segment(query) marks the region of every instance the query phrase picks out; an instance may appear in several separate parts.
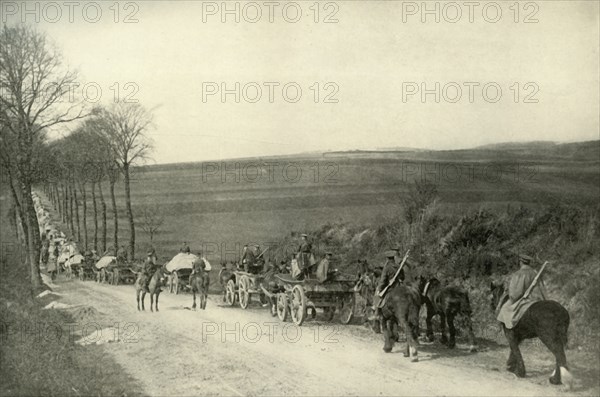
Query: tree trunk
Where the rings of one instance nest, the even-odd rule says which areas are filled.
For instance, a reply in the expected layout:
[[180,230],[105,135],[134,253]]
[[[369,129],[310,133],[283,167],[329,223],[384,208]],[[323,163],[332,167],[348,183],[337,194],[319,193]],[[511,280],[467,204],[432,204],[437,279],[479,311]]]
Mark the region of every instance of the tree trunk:
[[13,199],[15,203],[16,213],[17,217],[22,229],[23,238],[23,242],[27,247],[28,245],[27,223],[23,211],[23,207],[21,203],[16,189],[14,185],[15,181],[9,168],[7,167],[10,188]]
[[71,187],[69,183],[67,183],[67,190],[69,194],[69,224],[70,232],[71,236],[73,236],[75,232],[75,230],[73,220],[73,192]]
[[61,187],[63,195],[63,204],[62,202],[63,208],[63,214],[62,221],[64,224],[68,224],[68,190],[67,192],[66,184],[61,183]]
[[91,187],[92,203],[93,209],[94,233],[93,244],[94,250],[98,251],[98,226],[97,205],[97,200],[96,202],[95,188],[96,184],[93,180],[91,183]]
[[80,221],[79,206],[79,202],[77,194],[77,189],[74,181],[72,184],[72,190],[74,199],[76,220],[77,226],[77,243],[80,248],[81,246],[81,226]]
[[129,172],[129,164],[124,164],[123,168],[124,176],[124,180],[126,200],[126,206],[127,212],[130,228],[130,241],[129,243],[130,261],[133,261],[135,258],[135,228],[133,214],[131,204],[131,198]]
[[115,196],[114,189],[115,185],[115,181],[111,180],[110,183],[110,191],[112,204],[112,208],[114,223],[114,243],[115,255],[118,248],[118,215]]
[[105,201],[103,196],[102,187],[102,182],[98,182],[98,190],[101,204],[102,214],[102,236],[101,241],[102,245],[102,252],[105,252],[107,248],[107,210]]
[[30,268],[30,274],[32,286],[34,291],[40,288],[42,284],[39,266],[41,247],[41,240],[39,232],[39,226],[32,197],[31,196],[32,191],[31,186],[27,181],[21,181],[22,192],[23,208],[26,218],[28,241],[28,252]]
[[57,185],[58,184],[54,184],[55,196],[56,202],[55,209],[57,209],[58,207],[59,215],[62,219],[62,211],[60,197],[59,191]]
[[84,243],[83,252],[88,249],[88,240],[87,217],[87,199],[86,186],[85,182],[80,184],[80,190],[82,198],[82,210],[83,216],[82,220],[83,228]]

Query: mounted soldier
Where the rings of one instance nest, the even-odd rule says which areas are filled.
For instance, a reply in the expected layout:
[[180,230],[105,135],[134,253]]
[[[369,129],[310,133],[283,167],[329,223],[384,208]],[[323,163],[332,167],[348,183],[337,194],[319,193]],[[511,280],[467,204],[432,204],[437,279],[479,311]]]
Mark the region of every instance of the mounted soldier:
[[147,291],[151,279],[155,271],[156,261],[156,255],[154,249],[150,249],[152,250],[148,250],[146,259],[145,260],[142,271],[145,278],[144,283],[145,288]]
[[[503,323],[508,329],[512,329],[518,322],[528,308],[534,303],[539,301],[546,300],[547,295],[543,281],[541,277],[538,278],[536,284],[533,285],[538,273],[532,267],[534,260],[529,256],[521,254],[519,257],[519,270],[512,274],[510,278],[507,295],[501,300],[497,320]],[[533,287],[527,297],[526,292],[532,285]]]

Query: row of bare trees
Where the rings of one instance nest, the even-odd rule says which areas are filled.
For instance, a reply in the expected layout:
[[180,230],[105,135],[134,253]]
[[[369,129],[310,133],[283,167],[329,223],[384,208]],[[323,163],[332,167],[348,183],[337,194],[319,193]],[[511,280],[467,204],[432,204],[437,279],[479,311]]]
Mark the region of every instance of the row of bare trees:
[[[32,286],[35,290],[41,286],[39,263],[41,244],[40,230],[32,197],[33,186],[42,186],[62,219],[83,248],[93,247],[102,250],[107,249],[107,207],[102,186],[103,182],[108,183],[114,224],[113,246],[118,247],[118,216],[115,195],[115,185],[122,174],[125,190],[126,208],[130,230],[129,255],[132,260],[135,256],[135,225],[131,202],[130,175],[131,167],[150,154],[151,144],[146,134],[152,123],[152,114],[138,103],[117,103],[105,108],[87,106],[85,102],[73,96],[73,87],[77,86],[77,73],[66,68],[60,52],[44,34],[27,25],[5,26],[0,30],[0,162],[3,172],[7,177],[17,216],[24,232],[24,243],[27,248]],[[88,202],[90,198],[93,211],[93,234],[87,229]],[[60,139],[55,137],[60,126],[74,128],[73,132]]]

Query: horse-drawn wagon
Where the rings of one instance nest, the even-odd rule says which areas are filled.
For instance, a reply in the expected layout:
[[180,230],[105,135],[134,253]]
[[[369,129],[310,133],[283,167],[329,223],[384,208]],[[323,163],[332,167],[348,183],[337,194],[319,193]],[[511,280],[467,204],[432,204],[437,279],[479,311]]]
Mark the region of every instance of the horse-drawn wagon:
[[112,267],[116,266],[116,257],[107,255],[103,257],[95,264],[95,268],[94,272],[96,276],[96,282],[110,282],[112,278]]
[[233,271],[225,286],[225,301],[229,306],[233,306],[237,301],[242,309],[246,309],[250,303],[253,295],[258,296],[261,303],[267,303],[267,299],[261,286],[262,283],[265,276],[264,274],[255,274],[243,271]]
[[276,274],[280,288],[277,292],[269,291],[263,287],[263,291],[272,301],[272,314],[276,314],[281,321],[286,321],[289,314],[294,323],[299,326],[304,322],[310,309],[312,318],[316,318],[316,309],[322,309],[326,317],[327,321],[331,321],[337,311],[343,324],[349,324],[354,314],[355,302],[355,292],[354,287],[357,281],[356,277],[343,275],[334,271],[326,281],[322,282],[314,278],[306,278],[298,281],[288,274]]
[[[190,289],[189,280],[193,267],[194,260],[200,259],[196,255],[189,253],[179,253],[168,262],[165,266],[166,271],[170,273],[167,282],[169,292],[177,294],[181,291],[188,290]],[[210,272],[211,268],[210,263],[204,258],[203,258],[205,265],[205,270]]]

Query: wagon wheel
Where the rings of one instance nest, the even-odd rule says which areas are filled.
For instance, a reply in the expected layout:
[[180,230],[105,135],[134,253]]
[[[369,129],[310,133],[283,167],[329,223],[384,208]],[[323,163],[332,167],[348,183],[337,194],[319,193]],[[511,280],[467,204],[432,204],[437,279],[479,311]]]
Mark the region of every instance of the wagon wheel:
[[235,283],[232,279],[227,282],[226,289],[226,302],[229,306],[233,306],[235,302]]
[[246,309],[250,303],[251,297],[249,292],[250,282],[249,278],[246,276],[242,276],[239,281],[239,287],[238,291],[239,297],[239,301],[241,308]]
[[284,293],[278,293],[277,296],[276,311],[277,315],[280,320],[280,321],[285,322],[287,318],[288,308],[288,302],[287,295]]
[[351,321],[354,313],[355,301],[355,296],[353,293],[350,297],[343,301],[340,310],[340,321],[344,324],[349,324]]
[[326,320],[331,322],[335,314],[336,309],[335,306],[331,306],[326,308],[325,307]]
[[292,300],[290,306],[290,310],[293,322],[298,326],[301,326],[306,317],[307,311],[307,301],[305,293],[303,287],[300,285],[295,285],[292,290]]
[[175,272],[173,276],[173,282],[172,280],[173,285],[173,289],[175,294],[177,295],[178,294],[180,289],[179,284],[179,277],[177,273]]
[[173,274],[172,274],[168,276],[168,281],[167,279],[168,285],[168,289],[169,293],[173,293]]

